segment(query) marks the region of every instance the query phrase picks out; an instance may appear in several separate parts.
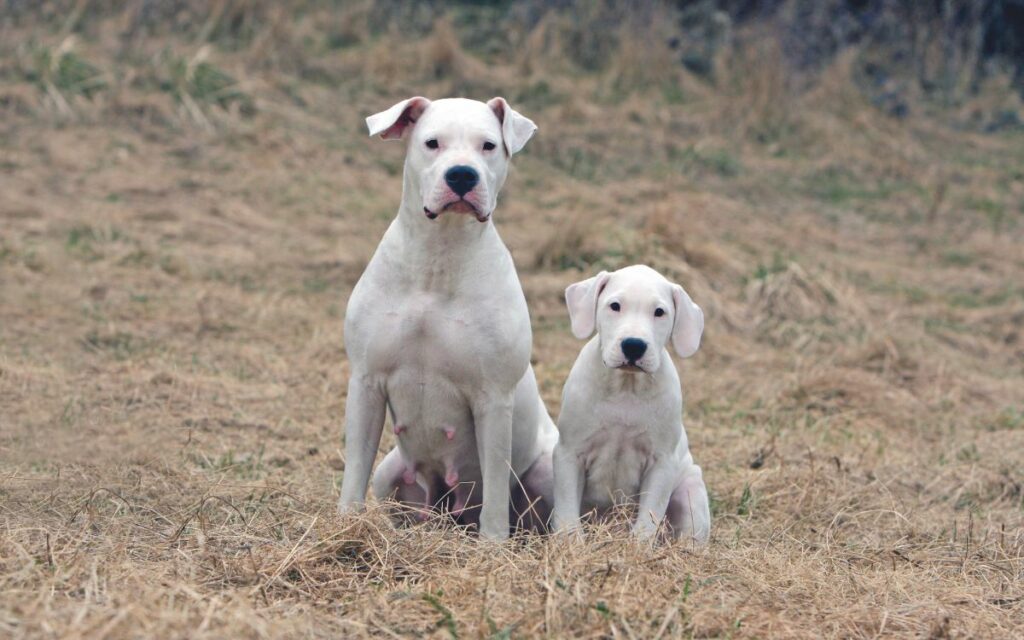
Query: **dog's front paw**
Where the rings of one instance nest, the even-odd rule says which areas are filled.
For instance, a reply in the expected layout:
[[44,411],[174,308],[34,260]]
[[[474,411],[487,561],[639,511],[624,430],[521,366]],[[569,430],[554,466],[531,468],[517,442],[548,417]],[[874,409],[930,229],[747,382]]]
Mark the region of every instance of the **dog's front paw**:
[[365,503],[361,501],[346,500],[343,498],[338,501],[337,506],[339,514],[344,515],[362,512],[365,508]]
[[581,523],[579,518],[561,514],[556,510],[552,517],[552,528],[557,533],[571,533],[581,530]]
[[503,506],[501,510],[490,508],[486,502],[481,510],[479,529],[480,537],[484,539],[495,541],[503,541],[509,539],[510,529],[510,523],[508,509]]

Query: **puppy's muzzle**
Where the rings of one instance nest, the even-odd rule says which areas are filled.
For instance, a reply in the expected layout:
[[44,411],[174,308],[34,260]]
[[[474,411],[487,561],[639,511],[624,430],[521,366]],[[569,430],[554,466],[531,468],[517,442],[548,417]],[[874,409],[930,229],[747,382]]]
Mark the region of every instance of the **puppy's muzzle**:
[[647,343],[642,339],[630,337],[623,339],[620,345],[623,354],[627,361],[628,365],[633,366],[637,366],[637,362],[643,357],[647,349]]

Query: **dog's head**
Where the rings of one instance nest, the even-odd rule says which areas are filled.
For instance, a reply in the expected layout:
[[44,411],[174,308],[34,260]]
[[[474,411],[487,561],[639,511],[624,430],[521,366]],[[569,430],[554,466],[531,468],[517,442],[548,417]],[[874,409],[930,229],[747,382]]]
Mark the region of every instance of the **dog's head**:
[[512,109],[503,98],[497,97],[486,103],[460,98],[431,101],[422,97],[414,97],[398,103],[387,110],[366,118],[370,135],[380,135],[385,139],[408,139],[408,148],[405,167],[406,188],[415,191],[404,195],[407,199],[412,197],[428,219],[435,219],[444,212],[469,213],[481,222],[487,222],[496,207],[497,195],[505,181],[510,156],[522,149],[537,128],[533,122]]
[[624,371],[654,373],[661,365],[662,356],[669,341],[680,357],[688,357],[698,350],[704,325],[703,313],[681,286],[670,282],[660,274],[647,266],[635,265],[610,273],[603,271],[594,277],[568,286],[565,294],[574,335],[581,339],[590,337],[596,328],[599,334],[602,363],[607,367]]

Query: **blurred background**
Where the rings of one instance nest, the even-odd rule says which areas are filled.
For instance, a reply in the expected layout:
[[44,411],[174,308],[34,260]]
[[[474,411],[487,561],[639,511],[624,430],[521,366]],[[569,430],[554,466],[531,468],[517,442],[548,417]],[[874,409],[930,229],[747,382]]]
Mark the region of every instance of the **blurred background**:
[[[504,98],[540,127],[514,165],[494,219],[518,266],[533,318],[536,370],[547,406],[557,416],[562,383],[581,345],[570,336],[562,295],[566,285],[602,270],[644,261],[684,285],[708,316],[703,349],[682,367],[689,438],[714,500],[717,551],[686,566],[698,577],[682,633],[771,635],[781,615],[805,635],[952,634],[1011,637],[1021,631],[1024,488],[1024,3],[1019,0],[805,0],[470,2],[187,0],[0,0],[0,518],[0,541],[12,559],[0,588],[0,629],[74,629],[84,617],[94,630],[130,623],[156,634],[205,628],[233,635],[242,619],[281,634],[317,626],[338,611],[308,595],[356,604],[347,613],[416,633],[431,629],[438,616],[473,634],[477,598],[414,601],[415,624],[380,597],[422,584],[477,584],[493,559],[472,555],[407,574],[363,548],[369,534],[351,532],[344,553],[312,541],[332,538],[347,376],[342,320],[348,294],[398,208],[404,147],[367,137],[364,118],[410,96]],[[678,574],[635,591],[568,565],[560,579],[576,590],[533,595],[562,601],[542,615],[507,593],[492,612],[500,630],[524,617],[546,621],[545,633],[608,632],[609,611],[662,609],[678,597]],[[540,589],[531,568],[508,565],[503,579],[524,594]],[[168,583],[206,598],[171,607]],[[289,606],[302,609],[289,623],[271,614]],[[120,615],[118,601],[144,604]],[[369,565],[382,582],[363,584]],[[96,562],[109,585],[95,587]]]

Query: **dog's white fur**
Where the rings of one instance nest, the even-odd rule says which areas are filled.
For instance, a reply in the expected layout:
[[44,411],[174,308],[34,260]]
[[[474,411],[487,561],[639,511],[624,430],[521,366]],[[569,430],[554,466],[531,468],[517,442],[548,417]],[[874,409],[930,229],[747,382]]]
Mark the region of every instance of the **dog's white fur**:
[[[550,453],[558,434],[541,400],[530,361],[532,335],[525,298],[511,257],[491,221],[498,194],[505,180],[511,155],[521,149],[537,127],[498,97],[486,103],[464,99],[429,100],[415,96],[366,119],[371,136],[408,139],[401,207],[352,293],[345,314],[345,340],[351,367],[346,413],[345,442],[346,463],[339,506],[342,513],[362,507],[386,412],[390,411],[398,443],[374,472],[373,487],[377,498],[392,496],[425,512],[447,499],[447,508],[459,521],[478,524],[483,537],[501,539],[509,537],[511,491],[516,491],[539,512],[552,503]],[[461,198],[445,184],[445,171],[458,164],[474,168],[480,176],[478,186]]]
[[[553,455],[555,486],[554,528],[562,531],[577,527],[582,512],[604,512],[616,504],[637,502],[639,511],[632,531],[642,538],[653,537],[666,515],[673,535],[705,543],[710,531],[710,511],[701,469],[694,463],[681,420],[682,399],[678,374],[665,345],[670,342],[681,357],[688,357],[698,349],[703,329],[703,313],[681,286],[672,283],[651,268],[637,264],[612,273],[605,272],[567,287],[566,296],[573,332],[579,338],[588,338],[597,327],[597,335],[586,344],[575,363],[564,386],[557,445]],[[621,349],[625,338],[641,339],[648,345],[645,353],[631,365]]]

